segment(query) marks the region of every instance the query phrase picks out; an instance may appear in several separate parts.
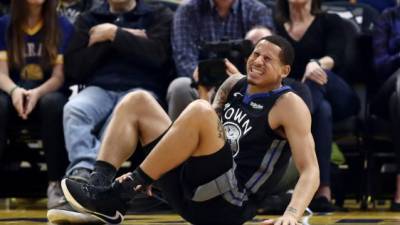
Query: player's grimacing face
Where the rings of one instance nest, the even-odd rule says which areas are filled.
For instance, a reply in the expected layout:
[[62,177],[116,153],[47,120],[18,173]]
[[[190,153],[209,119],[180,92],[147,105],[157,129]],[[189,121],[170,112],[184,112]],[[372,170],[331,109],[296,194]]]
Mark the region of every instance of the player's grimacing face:
[[261,40],[256,46],[254,50],[248,59],[247,64],[247,68],[248,82],[255,85],[262,85],[277,82],[279,82],[281,78],[281,69],[282,65],[280,57],[281,48],[278,46],[266,40]]

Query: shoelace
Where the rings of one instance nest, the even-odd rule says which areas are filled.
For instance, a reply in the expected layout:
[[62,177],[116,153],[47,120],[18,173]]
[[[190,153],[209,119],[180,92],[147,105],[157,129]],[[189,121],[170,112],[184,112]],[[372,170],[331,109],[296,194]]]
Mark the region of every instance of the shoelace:
[[95,186],[90,184],[84,183],[81,187],[82,191],[91,199],[100,199],[105,197],[109,198],[108,197],[112,196],[112,189],[111,187],[107,187]]
[[86,195],[91,199],[97,199],[99,195],[98,195],[99,190],[95,190],[98,188],[96,188],[91,185],[85,183],[84,185],[83,183],[81,188]]

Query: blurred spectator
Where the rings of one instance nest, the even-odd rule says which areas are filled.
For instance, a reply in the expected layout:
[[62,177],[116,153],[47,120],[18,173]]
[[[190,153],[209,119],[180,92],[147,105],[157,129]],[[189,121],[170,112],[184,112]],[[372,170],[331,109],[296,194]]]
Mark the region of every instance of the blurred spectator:
[[255,47],[256,44],[261,38],[272,35],[272,34],[271,30],[265,27],[261,26],[258,26],[254,27],[249,31],[246,33],[245,38],[246,40],[250,40]]
[[391,123],[395,150],[397,157],[397,173],[396,192],[390,208],[394,211],[400,211],[400,91],[400,36],[400,6],[399,6],[386,10],[376,22],[374,28],[373,43],[375,56],[374,61],[380,85],[383,84],[371,104],[371,111],[384,118],[388,119]]
[[277,0],[276,10],[277,28],[277,33],[288,39],[294,47],[296,57],[289,77],[305,82],[311,91],[313,108],[312,109],[312,132],[315,140],[317,155],[320,167],[321,180],[319,189],[314,200],[310,203],[310,208],[315,211],[324,212],[332,211],[340,209],[331,203],[330,175],[330,160],[332,148],[332,122],[344,119],[357,113],[359,109],[359,101],[355,93],[347,83],[339,76],[332,72],[333,69],[340,67],[342,63],[345,41],[341,25],[343,21],[336,15],[321,12],[319,0]]
[[380,12],[382,12],[384,9],[392,7],[396,5],[396,1],[399,1],[397,0],[325,0],[321,1],[324,3],[329,2],[348,2],[353,4],[360,3],[367,4],[378,10]]
[[399,7],[395,7],[385,11],[376,22],[374,26],[374,41],[375,65],[378,72],[378,77],[380,82],[386,81],[396,70],[400,68],[400,23],[400,11]]
[[60,182],[68,162],[64,143],[62,123],[62,113],[63,107],[67,100],[66,94],[61,91],[64,82],[63,63],[63,53],[73,32],[73,28],[66,18],[56,16],[56,1],[49,0],[45,1],[15,0],[11,2],[10,15],[3,16],[0,20],[0,127],[0,153],[4,152],[6,141],[6,127],[14,125],[10,122],[18,120],[25,124],[29,121],[39,121],[47,165],[49,182],[47,191],[48,201],[48,208],[56,207],[62,197],[62,192],[60,186]]
[[257,25],[263,26],[272,29],[272,25],[271,10],[261,3],[255,0],[189,0],[182,3],[175,13],[172,37],[173,54],[179,78],[175,79],[169,86],[167,95],[168,107],[168,114],[174,121],[188,104],[199,97],[197,89],[191,87],[192,80],[191,79],[197,66],[200,55],[199,50],[202,44],[213,41],[243,39],[246,33],[253,27]]
[[0,16],[2,16],[8,13],[9,12],[10,0],[0,0]]
[[91,7],[91,9],[94,9],[102,5],[107,0],[92,0]]
[[380,12],[381,12],[387,8],[388,8],[392,7],[396,5],[396,0],[358,0],[357,3],[362,3],[370,5],[376,9]]
[[60,14],[61,15],[66,17],[72,23],[74,23],[79,15],[83,12],[94,8],[98,7],[100,3],[104,2],[104,0],[60,0],[58,6],[57,10]]
[[[148,5],[144,1],[130,0],[109,0],[101,6],[82,14],[78,18],[75,24],[77,31],[71,40],[71,44],[66,53],[66,77],[75,82],[87,86],[68,102],[64,108],[64,132],[70,163],[66,173],[67,177],[85,182],[89,179],[90,173],[94,166],[99,149],[101,137],[115,106],[127,93],[142,89],[149,91],[156,98],[161,99],[166,86],[165,79],[171,52],[170,41],[170,33],[173,16],[170,10],[159,5]],[[65,205],[48,213],[49,221],[53,218],[62,218],[66,221],[74,221],[76,214],[69,205]]]

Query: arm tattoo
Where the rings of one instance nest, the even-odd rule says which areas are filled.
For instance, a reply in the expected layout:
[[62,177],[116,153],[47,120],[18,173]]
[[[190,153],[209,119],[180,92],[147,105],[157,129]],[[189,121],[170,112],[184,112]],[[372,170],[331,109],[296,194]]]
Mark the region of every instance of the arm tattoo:
[[218,123],[217,127],[218,133],[218,138],[220,138],[224,140],[225,141],[226,139],[224,127],[223,128],[222,122],[219,118],[217,122]]
[[219,117],[220,116],[221,116],[223,109],[223,107],[225,103],[227,100],[228,95],[229,91],[226,86],[221,86],[221,87],[218,91],[216,95],[215,99],[213,103],[213,106]]
[[218,116],[221,116],[223,109],[223,107],[227,100],[229,94],[234,85],[242,78],[245,76],[241,75],[234,75],[230,77],[220,86],[220,87],[217,92],[212,105],[216,112],[217,112]]

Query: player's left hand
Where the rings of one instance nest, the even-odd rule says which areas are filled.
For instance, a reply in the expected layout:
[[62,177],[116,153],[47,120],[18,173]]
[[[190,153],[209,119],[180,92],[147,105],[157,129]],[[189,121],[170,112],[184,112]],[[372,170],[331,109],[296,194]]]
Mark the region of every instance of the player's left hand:
[[271,219],[266,220],[261,223],[261,225],[301,225],[301,223],[297,221],[297,220],[294,216],[288,215],[283,215],[275,220]]
[[[132,173],[133,172],[130,172],[126,173],[122,175],[121,176],[116,178],[116,181],[120,183],[121,183],[125,180],[128,179],[128,177],[131,177]],[[153,196],[152,187],[152,185],[150,185],[146,188],[145,193],[146,194],[149,196]],[[129,178],[130,179],[132,178]]]
[[226,68],[226,73],[229,75],[227,76],[237,75],[235,74],[240,74],[240,72],[235,65],[232,64],[228,59],[224,59],[225,64]]
[[126,173],[122,175],[121,176],[116,178],[115,180],[119,182],[120,183],[121,183],[125,180],[130,176],[132,175],[132,172],[127,172],[129,173]]
[[117,28],[117,26],[113,24],[109,23],[104,23],[92,27],[89,32],[90,38],[89,36],[89,41],[88,45],[89,47],[96,43],[107,41],[111,41],[114,39]]

